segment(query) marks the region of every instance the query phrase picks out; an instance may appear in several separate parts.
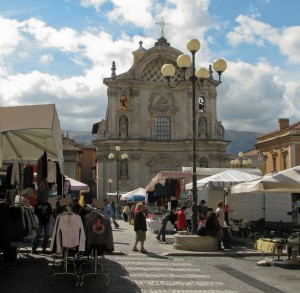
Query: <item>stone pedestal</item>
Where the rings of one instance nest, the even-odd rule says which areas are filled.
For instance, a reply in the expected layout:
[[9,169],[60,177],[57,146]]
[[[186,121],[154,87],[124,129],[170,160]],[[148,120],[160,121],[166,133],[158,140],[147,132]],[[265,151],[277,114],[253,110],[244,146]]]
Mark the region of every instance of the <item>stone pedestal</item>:
[[207,252],[217,251],[217,238],[216,238],[209,236],[188,235],[186,231],[178,231],[178,233],[174,235],[174,239],[173,246],[174,249],[190,251]]

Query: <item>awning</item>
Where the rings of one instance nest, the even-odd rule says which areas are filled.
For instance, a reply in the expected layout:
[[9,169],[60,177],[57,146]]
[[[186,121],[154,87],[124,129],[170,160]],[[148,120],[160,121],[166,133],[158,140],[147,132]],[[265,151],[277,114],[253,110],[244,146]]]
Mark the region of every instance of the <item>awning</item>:
[[159,173],[149,182],[149,183],[145,188],[147,192],[155,191],[154,190],[154,188],[157,183],[159,183],[164,184],[166,179],[182,179],[186,180],[190,177],[189,173],[185,172],[177,171],[163,171]]
[[271,192],[296,193],[300,193],[300,166],[296,166],[276,173],[266,175],[260,179],[239,184],[232,187],[231,194],[260,192],[261,193]]
[[65,176],[65,179],[70,181],[71,186],[71,190],[74,191],[78,190],[82,192],[89,192],[90,189],[88,185],[86,184],[71,178],[67,176]]
[[54,104],[47,104],[43,105],[18,106],[14,107],[0,107],[0,163],[2,160],[10,160],[19,159],[24,161],[37,160],[43,155],[44,151],[46,151],[49,158],[56,160],[59,162],[61,173],[63,173],[63,157],[62,136],[59,119]]
[[[220,188],[229,187],[238,183],[262,178],[261,176],[256,175],[232,169],[226,171],[204,178],[197,181],[197,188],[200,189],[204,189],[202,190],[213,188]],[[186,189],[192,189],[192,183],[186,184]]]

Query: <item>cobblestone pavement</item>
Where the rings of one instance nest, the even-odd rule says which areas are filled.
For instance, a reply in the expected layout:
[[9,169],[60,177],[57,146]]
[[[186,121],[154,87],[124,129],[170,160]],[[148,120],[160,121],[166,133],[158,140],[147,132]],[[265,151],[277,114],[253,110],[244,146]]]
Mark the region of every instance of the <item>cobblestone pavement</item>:
[[[253,250],[251,246],[235,245],[233,250],[212,254],[201,253],[195,254],[185,251],[175,251],[172,246],[172,235],[167,236],[168,244],[162,244],[156,240],[155,235],[147,231],[146,249],[150,252],[146,254],[131,251],[135,235],[132,226],[119,220],[121,228],[113,230],[115,246],[115,253],[100,257],[100,262],[103,266],[103,272],[109,277],[109,285],[106,289],[107,278],[103,275],[98,276],[88,275],[84,278],[84,282],[78,286],[78,278],[73,275],[56,275],[52,278],[52,272],[63,272],[63,266],[53,267],[53,255],[40,253],[36,255],[28,254],[23,252],[17,264],[0,265],[0,292],[21,293],[63,293],[75,290],[82,292],[133,293],[242,293],[257,293],[261,292],[272,293],[295,293],[299,291],[300,277],[300,266],[293,265],[283,257],[280,261],[272,261],[272,265],[268,267],[257,266],[256,262],[262,259],[262,255]],[[81,275],[93,272],[93,266],[82,266]],[[74,272],[73,266],[69,265],[69,272]]]
[[[86,276],[83,283],[78,286],[78,279],[73,275],[56,275],[52,278],[52,273],[64,272],[63,266],[53,267],[53,256],[38,253],[38,255],[24,254],[17,264],[11,265],[0,265],[0,284],[1,292],[17,293],[21,292],[40,293],[44,292],[51,293],[63,293],[77,290],[81,292],[134,293],[253,293],[265,292],[270,293],[294,293],[299,292],[300,276],[299,266],[287,265],[285,261],[273,261],[271,266],[267,267],[257,266],[256,261],[261,260],[261,256],[239,257],[216,257],[166,256],[153,253],[144,254],[136,253],[125,255],[106,255],[98,259],[103,266],[103,272],[97,276]],[[93,267],[89,265],[82,268],[80,275],[93,272]],[[110,286],[106,287],[107,278],[102,274],[107,274]],[[69,264],[69,272],[74,272],[73,267]]]

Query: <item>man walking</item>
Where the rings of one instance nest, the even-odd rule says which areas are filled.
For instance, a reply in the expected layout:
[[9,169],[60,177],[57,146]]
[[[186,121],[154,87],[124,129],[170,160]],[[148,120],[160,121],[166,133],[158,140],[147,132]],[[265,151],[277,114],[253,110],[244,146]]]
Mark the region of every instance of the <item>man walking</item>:
[[166,243],[166,228],[168,221],[169,221],[174,225],[178,215],[171,210],[169,211],[168,211],[162,219],[162,225],[156,237],[156,239],[163,242],[164,243]]
[[44,233],[43,236],[42,245],[43,253],[45,253],[47,248],[48,243],[51,231],[51,223],[50,218],[52,213],[52,209],[50,203],[46,202],[44,202],[40,200],[36,205],[34,210],[34,214],[37,216],[38,220],[38,225],[36,230],[36,234],[33,240],[32,245],[32,253],[37,253],[37,249],[42,232]]
[[115,227],[115,228],[119,228],[119,225],[113,217],[113,209],[111,205],[109,204],[107,199],[105,199],[104,202],[103,213],[105,217],[109,218],[112,223],[113,221],[113,223]]

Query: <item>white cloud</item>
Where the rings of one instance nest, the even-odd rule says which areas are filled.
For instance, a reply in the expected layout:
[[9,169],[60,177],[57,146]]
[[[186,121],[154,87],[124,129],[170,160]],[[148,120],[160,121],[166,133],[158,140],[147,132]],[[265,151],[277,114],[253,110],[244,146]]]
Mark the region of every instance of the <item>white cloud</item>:
[[5,55],[11,54],[15,49],[23,40],[23,38],[19,31],[20,24],[17,21],[3,18],[0,16],[1,37],[0,40],[0,59]]
[[100,8],[106,1],[107,3],[107,0],[81,0],[80,2],[83,7],[89,7],[91,6],[94,7],[98,12]]
[[27,74],[19,74],[0,79],[1,96],[0,103],[3,106],[13,106],[25,104],[51,103],[55,103],[59,113],[61,113],[60,119],[62,124],[65,129],[86,130],[92,128],[90,120],[97,121],[105,115],[105,106],[101,111],[97,105],[106,105],[106,89],[100,84],[96,87],[88,80],[90,76],[76,76],[66,79],[62,79],[56,76],[33,71]]
[[40,62],[44,64],[46,64],[51,63],[54,59],[52,55],[48,54],[45,54],[40,57]]
[[78,35],[76,31],[72,29],[67,27],[57,30],[51,27],[46,25],[45,22],[39,20],[35,18],[32,18],[23,22],[23,26],[22,31],[30,34],[34,36],[34,38],[38,41],[40,46],[43,47],[51,48],[51,47],[60,49],[61,51],[68,52],[78,52]]
[[276,43],[279,37],[279,34],[277,30],[273,28],[269,25],[246,16],[239,15],[236,20],[239,24],[239,26],[235,27],[233,31],[228,33],[227,37],[232,46],[237,46],[243,43],[257,44],[257,45],[261,46],[265,45],[265,40],[272,41],[270,42]]
[[276,76],[279,70],[264,62],[252,65],[241,62],[229,62],[228,69],[223,75],[224,83],[219,86],[218,91],[218,99],[219,119],[223,121],[226,129],[231,129],[243,131],[249,131],[266,132],[273,128],[277,123],[278,117],[285,115],[286,103],[284,97],[286,94],[286,86]]
[[154,0],[132,0],[128,1],[118,0],[112,0],[114,5],[114,9],[108,13],[108,18],[112,21],[117,21],[120,23],[132,23],[139,27],[148,27],[152,25],[154,21],[151,12],[152,5],[154,5]]
[[278,46],[283,55],[287,56],[287,57],[291,62],[300,63],[300,26],[295,26],[281,29],[282,30],[271,27],[270,25],[260,21],[241,15],[236,18],[236,20],[239,24],[234,30],[228,33],[227,37],[231,45],[238,46],[243,43],[255,44],[259,46],[264,46],[268,42],[275,46]]
[[300,26],[294,26],[292,27],[286,28],[282,30],[281,37],[279,40],[279,46],[283,54],[287,56],[290,61],[295,63],[300,64],[300,49],[299,51],[300,45]]

